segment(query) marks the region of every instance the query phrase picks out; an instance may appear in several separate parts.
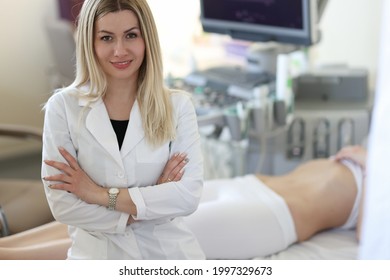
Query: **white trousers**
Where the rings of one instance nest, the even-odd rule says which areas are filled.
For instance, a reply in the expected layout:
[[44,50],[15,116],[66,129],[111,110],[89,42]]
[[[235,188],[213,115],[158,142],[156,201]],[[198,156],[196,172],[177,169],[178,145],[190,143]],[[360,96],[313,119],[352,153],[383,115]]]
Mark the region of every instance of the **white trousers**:
[[199,208],[192,215],[185,217],[185,221],[194,233],[206,255],[206,259],[247,259],[264,256],[283,250],[296,241],[297,237],[293,220],[287,205],[281,197],[265,185],[254,175],[249,175],[232,179],[222,179],[206,181],[202,198]]

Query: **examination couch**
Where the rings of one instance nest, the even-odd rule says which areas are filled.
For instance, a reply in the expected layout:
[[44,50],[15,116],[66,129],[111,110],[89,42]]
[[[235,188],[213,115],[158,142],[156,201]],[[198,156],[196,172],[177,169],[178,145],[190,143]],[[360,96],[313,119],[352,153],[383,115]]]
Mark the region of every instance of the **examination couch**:
[[[0,178],[0,237],[6,236],[27,230],[54,220],[49,208],[45,195],[43,185],[41,180],[14,178]],[[16,139],[27,140],[32,139],[38,141],[42,141],[42,132],[38,129],[28,126],[0,124],[0,137],[4,137]]]

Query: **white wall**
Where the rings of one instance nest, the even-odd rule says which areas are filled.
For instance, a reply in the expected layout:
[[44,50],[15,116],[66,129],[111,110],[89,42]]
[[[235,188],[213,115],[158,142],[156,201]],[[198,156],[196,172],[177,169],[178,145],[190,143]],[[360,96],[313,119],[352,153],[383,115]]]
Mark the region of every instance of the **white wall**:
[[[55,11],[54,0],[22,0],[16,1],[0,0],[0,25],[1,31],[0,50],[0,123],[6,123],[30,125],[41,128],[42,126],[43,115],[41,111],[41,104],[47,99],[50,89],[47,77],[47,72],[52,60],[46,37],[43,27],[43,16],[46,11],[51,10]],[[5,153],[11,153],[13,148],[20,150],[19,144],[25,144],[22,142],[9,140],[4,138],[0,138],[0,157]]]
[[319,65],[326,64],[347,64],[353,67],[363,67],[369,70],[372,89],[375,85],[375,81],[377,71],[381,14],[382,0],[329,0],[329,2],[322,19],[320,27],[323,33],[323,38],[319,45],[312,50],[312,62]]
[[199,16],[200,8],[198,0],[147,0],[150,6],[154,15],[159,34],[160,41],[163,52],[164,60],[164,69],[166,74],[170,73],[175,75],[179,75],[191,71],[192,65],[191,56],[193,49],[194,36],[199,34],[201,31],[201,27],[199,21]]
[[1,28],[0,77],[0,121],[9,123],[26,124],[37,126],[41,126],[42,114],[40,111],[40,105],[48,97],[49,85],[47,79],[47,71],[50,64],[51,66],[51,56],[46,37],[43,28],[43,14],[53,6],[54,0],[24,0],[16,1],[0,0],[0,24]]
[[[41,127],[43,119],[41,105],[47,98],[51,89],[47,73],[52,63],[52,58],[43,26],[44,15],[49,11],[56,12],[56,0],[20,0],[16,1],[0,0],[1,49],[0,54],[0,122],[7,123],[26,124]],[[378,47],[379,25],[381,16],[380,11],[382,0],[331,0],[322,22],[323,40],[312,52],[313,63],[347,63],[352,66],[368,67],[373,80],[376,74]],[[178,72],[191,70],[193,61],[191,57],[194,34],[199,34],[199,5],[198,0],[148,0],[155,15],[160,34],[167,71]],[[211,56],[205,52],[205,61]],[[2,141],[0,141],[0,154],[2,147]]]

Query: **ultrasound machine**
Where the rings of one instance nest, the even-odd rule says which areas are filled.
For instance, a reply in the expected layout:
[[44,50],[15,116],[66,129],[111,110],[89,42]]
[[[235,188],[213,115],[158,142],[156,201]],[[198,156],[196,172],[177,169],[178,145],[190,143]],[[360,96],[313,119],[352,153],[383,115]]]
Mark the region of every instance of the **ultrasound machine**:
[[[328,0],[200,0],[201,12],[200,19],[204,32],[228,35],[235,39],[253,42],[254,47],[247,52],[247,63],[246,67],[222,65],[189,73],[181,82],[180,86],[193,93],[200,128],[213,126],[212,133],[207,136],[210,140],[222,142],[224,132],[229,131],[227,151],[232,153],[230,163],[233,167],[232,176],[256,172],[273,175],[287,172],[303,162],[315,158],[329,157],[343,146],[362,143],[368,133],[371,108],[371,101],[368,92],[368,73],[363,69],[350,69],[346,67],[331,67],[317,71],[313,71],[307,67],[307,50],[321,40],[321,34],[318,24],[327,4]],[[298,63],[302,64],[299,69],[294,69]],[[239,147],[239,153],[234,152]]]

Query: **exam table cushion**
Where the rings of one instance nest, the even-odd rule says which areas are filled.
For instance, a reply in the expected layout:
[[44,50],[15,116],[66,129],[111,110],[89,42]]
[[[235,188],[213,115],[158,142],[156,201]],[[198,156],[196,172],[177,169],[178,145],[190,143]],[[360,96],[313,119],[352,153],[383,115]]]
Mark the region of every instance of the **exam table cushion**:
[[358,251],[358,242],[356,238],[356,230],[349,230],[335,229],[333,230],[325,231],[317,234],[310,239],[301,243],[297,243],[292,245],[287,249],[275,254],[262,258],[256,258],[259,259],[269,259],[290,260],[294,259],[299,260],[353,260],[357,259]]
[[45,195],[43,186],[41,180],[15,179],[0,179],[0,205],[6,217],[11,234],[27,230],[54,220],[48,205]]

